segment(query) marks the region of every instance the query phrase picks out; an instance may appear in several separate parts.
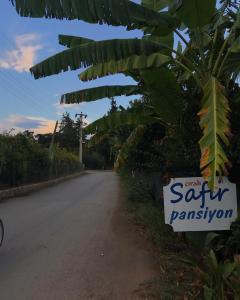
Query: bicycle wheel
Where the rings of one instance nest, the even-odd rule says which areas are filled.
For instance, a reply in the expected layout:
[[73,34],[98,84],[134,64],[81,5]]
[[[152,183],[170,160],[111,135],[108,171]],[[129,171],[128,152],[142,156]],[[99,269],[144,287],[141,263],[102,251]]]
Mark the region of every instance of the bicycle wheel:
[[0,248],[1,246],[3,241],[4,233],[4,228],[2,220],[0,218]]

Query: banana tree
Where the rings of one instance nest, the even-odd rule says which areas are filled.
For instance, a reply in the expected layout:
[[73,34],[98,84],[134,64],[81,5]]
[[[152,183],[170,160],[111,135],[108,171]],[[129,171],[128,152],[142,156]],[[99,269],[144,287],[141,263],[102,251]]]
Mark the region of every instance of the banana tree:
[[[128,30],[139,28],[145,36],[141,39],[94,41],[80,37],[60,37],[60,42],[70,48],[55,55],[32,67],[31,71],[35,78],[43,77],[70,70],[75,70],[82,67],[89,68],[79,75],[82,80],[90,80],[98,77],[120,72],[131,76],[141,83],[145,84],[150,95],[152,94],[149,87],[147,77],[144,78],[145,70],[151,68],[160,68],[167,65],[179,81],[187,87],[187,82],[194,80],[196,92],[200,96],[201,108],[198,114],[203,135],[199,142],[202,154],[200,164],[203,176],[209,182],[209,186],[213,189],[216,184],[216,175],[227,174],[227,166],[231,164],[225,153],[225,148],[229,145],[230,129],[229,114],[230,110],[228,97],[231,91],[230,82],[236,82],[240,67],[239,6],[236,1],[222,0],[218,6],[215,0],[143,0],[140,5],[127,0],[94,0],[90,2],[86,0],[71,0],[67,1],[53,0],[45,0],[40,3],[36,0],[10,0],[21,16],[54,18],[63,19],[77,19],[92,23],[104,23],[116,26],[126,26]],[[178,41],[178,48],[170,45],[173,34]],[[162,94],[153,92],[155,98]],[[160,83],[162,78],[158,77]]]
[[[93,122],[87,126],[84,130],[86,134],[93,134],[93,135],[86,145],[90,148],[100,143],[105,139],[107,139],[111,146],[111,152],[115,158],[115,168],[118,169],[126,164],[130,151],[137,147],[138,143],[142,140],[142,138],[146,131],[148,126],[158,121],[155,116],[154,112],[150,107],[147,111],[143,101],[137,101],[137,103],[132,107],[111,113]],[[120,133],[124,130],[124,134]]]

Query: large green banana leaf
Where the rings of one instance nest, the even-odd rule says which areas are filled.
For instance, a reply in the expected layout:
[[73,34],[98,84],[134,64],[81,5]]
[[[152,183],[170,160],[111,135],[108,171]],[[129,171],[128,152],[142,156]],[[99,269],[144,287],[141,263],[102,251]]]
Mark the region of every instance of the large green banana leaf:
[[177,9],[177,14],[182,21],[183,21],[185,25],[192,29],[196,28],[200,28],[209,23],[210,23],[211,19],[214,15],[216,8],[216,0],[183,0],[179,1],[180,5],[178,11]]
[[162,45],[166,45],[169,48],[173,48],[174,44],[174,36],[173,32],[169,34],[164,36],[160,36],[152,34],[148,34],[144,36],[143,37],[144,40],[147,40],[152,41],[158,43]]
[[156,114],[160,117],[161,120],[168,124],[179,125],[179,123],[183,113],[185,103],[182,91],[173,72],[165,68],[161,68],[159,69],[151,69],[140,72],[142,78],[144,83],[143,88],[145,92],[148,96]]
[[93,80],[97,78],[103,77],[108,75],[112,75],[118,73],[128,73],[133,71],[151,68],[157,68],[167,64],[171,61],[171,57],[165,55],[160,53],[154,53],[148,56],[144,55],[134,55],[122,60],[106,62],[107,63],[101,63],[88,68],[79,75],[79,78],[83,81]]
[[206,84],[204,88],[204,92],[202,109],[199,113],[200,121],[200,125],[203,131],[203,136],[200,141],[201,153],[201,160],[200,165],[203,177],[207,180],[211,189],[214,189],[216,185],[216,174],[220,176],[227,173],[226,167],[229,163],[228,159],[224,151],[224,145],[229,146],[229,141],[230,129],[228,117],[229,107],[228,101],[224,94],[224,88],[216,78],[211,77]]
[[110,114],[99,119],[93,122],[86,127],[85,126],[84,132],[87,134],[94,134],[97,132],[107,132],[108,130],[112,130],[116,128],[120,127],[124,125],[129,125],[135,127],[139,125],[150,124],[156,122],[156,119],[150,114],[145,113],[145,112],[142,107],[140,110],[134,110],[136,109],[120,111]]
[[63,19],[73,20],[76,19],[82,20],[91,23],[105,23],[110,25],[125,26],[129,26],[134,25],[140,28],[143,26],[160,26],[164,34],[171,32],[176,25],[176,19],[166,14],[160,14],[140,5],[128,0],[49,0],[10,0],[20,15],[26,17],[41,17]]
[[229,74],[235,72],[240,72],[240,52],[236,53],[231,53],[228,57],[223,67],[223,73],[227,73]]
[[167,0],[142,0],[141,3],[142,6],[146,7],[155,11],[159,11],[165,8],[169,5],[169,1]]
[[160,51],[165,47],[161,45],[150,41],[146,41],[139,39],[115,39],[113,40],[108,40],[89,43],[74,47],[61,52],[51,57],[36,65],[30,69],[35,78],[39,78],[56,74],[70,70],[75,70],[82,67],[86,67],[94,64],[103,63],[115,60],[121,60],[133,55],[149,55]]
[[59,35],[59,44],[60,44],[64,46],[68,46],[66,47],[70,48],[84,44],[86,44],[91,42],[95,42],[94,40],[82,37],[73,36],[67,35]]
[[87,141],[86,145],[89,149],[90,148],[101,143],[103,141],[107,139],[108,141],[110,137],[109,133],[101,132],[99,132],[95,134]]
[[119,86],[103,86],[87,89],[81,90],[74,92],[69,93],[62,95],[61,99],[61,103],[64,103],[69,104],[74,103],[89,102],[99,100],[105,98],[109,98],[117,96],[126,95],[126,96],[135,95],[141,94],[140,88],[136,85],[131,85],[121,86],[117,85]]
[[138,125],[131,133],[130,135],[120,149],[115,163],[114,166],[116,170],[122,167],[125,163],[128,158],[129,155],[132,150],[136,149],[136,148],[141,141],[147,129],[147,127],[143,125]]

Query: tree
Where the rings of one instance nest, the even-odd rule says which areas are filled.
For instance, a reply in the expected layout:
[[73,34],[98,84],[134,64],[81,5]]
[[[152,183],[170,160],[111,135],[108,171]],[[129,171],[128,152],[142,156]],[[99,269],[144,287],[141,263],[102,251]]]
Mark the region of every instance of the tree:
[[78,130],[74,120],[72,120],[69,113],[66,113],[62,115],[62,118],[59,127],[59,131],[56,136],[56,141],[59,145],[61,148],[65,148],[74,152],[78,152],[77,151],[79,145]]
[[[169,80],[160,76],[162,67],[167,66],[168,70],[175,76],[178,82],[182,82],[185,90],[191,81],[197,100],[201,105],[198,115],[202,132],[202,137],[199,142],[201,150],[201,158],[200,165],[203,177],[208,180],[209,186],[213,189],[216,183],[216,175],[227,174],[227,167],[230,163],[226,155],[225,148],[229,147],[230,127],[229,117],[230,109],[228,96],[231,94],[232,82],[236,82],[239,71],[239,5],[234,1],[224,0],[220,1],[220,6],[216,7],[216,0],[142,0],[142,6],[126,0],[92,0],[90,5],[88,0],[72,0],[67,2],[58,0],[46,0],[36,6],[36,1],[10,0],[16,7],[19,14],[23,16],[55,18],[79,19],[92,23],[104,23],[116,26],[125,25],[129,30],[139,28],[145,33],[142,39],[95,41],[80,37],[64,36],[59,36],[59,43],[70,48],[51,57],[30,69],[33,75],[38,78],[82,67],[90,67],[79,76],[83,80],[88,80],[107,75],[120,72],[131,76],[140,84],[132,88],[134,93],[146,94],[160,108],[161,118],[166,121],[170,116],[173,121],[173,111],[171,105],[162,96],[162,90],[157,89],[162,80]],[[105,96],[109,97],[109,87],[100,87],[92,90],[75,92],[63,96],[62,101],[72,104],[73,94],[76,102],[82,102],[82,95],[87,93],[86,101],[96,100]],[[111,96],[129,93],[129,87],[112,87]],[[173,49],[173,33],[180,39],[177,49]],[[179,111],[173,110],[181,117],[182,106]],[[175,117],[179,125],[180,119]],[[180,106],[177,102],[176,108]]]
[[115,99],[112,97],[111,98],[111,107],[109,111],[109,113],[112,113],[117,111],[118,109],[117,103]]

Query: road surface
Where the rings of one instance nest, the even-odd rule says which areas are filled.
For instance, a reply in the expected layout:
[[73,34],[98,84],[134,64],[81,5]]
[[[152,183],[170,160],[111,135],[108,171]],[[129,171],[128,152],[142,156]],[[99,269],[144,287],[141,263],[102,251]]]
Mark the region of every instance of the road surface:
[[114,300],[143,299],[135,292],[142,282],[152,277],[154,273],[153,262],[149,253],[143,247],[142,242],[119,205],[121,201],[119,184],[117,176],[112,172],[90,172],[88,174],[56,186],[39,191],[26,196],[7,200],[0,204],[0,213],[5,225],[6,234],[3,246],[0,250],[0,300],[74,300],[79,299]]

